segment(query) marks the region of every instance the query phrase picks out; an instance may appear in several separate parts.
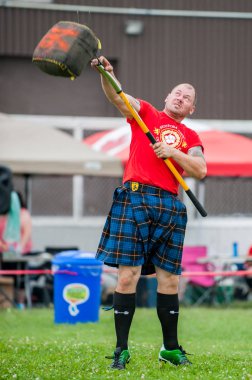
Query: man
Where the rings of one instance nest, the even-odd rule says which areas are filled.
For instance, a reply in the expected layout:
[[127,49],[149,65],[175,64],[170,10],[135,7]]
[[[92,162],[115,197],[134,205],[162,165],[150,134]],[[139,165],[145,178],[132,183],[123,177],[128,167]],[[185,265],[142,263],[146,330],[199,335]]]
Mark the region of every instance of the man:
[[[185,205],[177,198],[179,184],[162,160],[168,158],[172,160],[177,170],[181,173],[185,171],[189,176],[199,179],[205,178],[206,172],[206,165],[202,150],[202,144],[196,132],[189,129],[181,123],[184,118],[195,111],[196,93],[192,85],[184,83],[177,86],[168,94],[163,111],[159,111],[150,104],[146,102],[127,95],[131,104],[139,114],[158,141],[154,145],[150,144],[120,97],[105,78],[101,76],[102,88],[107,98],[126,118],[131,127],[132,133],[129,159],[125,168],[123,180],[123,185],[115,190],[113,203],[104,227],[96,257],[111,266],[118,266],[118,280],[114,296],[114,312],[115,328],[117,340],[111,368],[118,369],[124,369],[130,358],[128,339],[131,324],[135,310],[135,299],[136,287],[141,274],[148,274],[156,272],[158,285],[157,292],[157,313],[161,324],[163,336],[163,344],[159,353],[159,360],[177,365],[191,364],[182,348],[178,343],[177,328],[179,311],[178,290],[179,276],[181,272],[181,260],[187,217]],[[115,77],[111,63],[104,57],[99,57],[100,61],[108,72]],[[98,64],[98,60],[94,59],[91,63],[92,68]]]

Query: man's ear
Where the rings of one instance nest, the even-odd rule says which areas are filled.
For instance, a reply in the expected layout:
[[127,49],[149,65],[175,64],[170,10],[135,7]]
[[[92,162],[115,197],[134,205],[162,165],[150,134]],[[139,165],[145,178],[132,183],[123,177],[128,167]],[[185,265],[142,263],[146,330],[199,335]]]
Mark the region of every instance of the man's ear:
[[190,115],[192,115],[194,112],[196,107],[194,106],[193,106],[190,111]]
[[165,99],[165,101],[166,103],[169,97],[170,93],[169,93]]

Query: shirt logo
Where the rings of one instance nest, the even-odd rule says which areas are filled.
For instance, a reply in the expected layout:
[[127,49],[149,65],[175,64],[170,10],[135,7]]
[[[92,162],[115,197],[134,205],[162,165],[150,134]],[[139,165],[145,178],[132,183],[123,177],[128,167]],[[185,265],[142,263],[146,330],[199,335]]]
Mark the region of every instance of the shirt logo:
[[178,149],[185,148],[186,148],[187,144],[184,137],[183,133],[175,127],[171,125],[165,125],[160,127],[160,141],[164,142],[171,147]]

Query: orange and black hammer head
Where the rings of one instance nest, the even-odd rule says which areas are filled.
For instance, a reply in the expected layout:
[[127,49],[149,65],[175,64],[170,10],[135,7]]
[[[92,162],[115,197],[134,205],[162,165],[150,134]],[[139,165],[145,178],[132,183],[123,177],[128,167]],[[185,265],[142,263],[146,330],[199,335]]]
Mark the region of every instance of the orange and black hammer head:
[[60,21],[51,28],[40,41],[34,51],[33,57],[32,61],[43,71],[51,75],[58,76],[69,77],[73,79],[80,75],[84,67],[87,66],[91,59],[95,58],[99,49],[101,48],[99,39],[95,35],[91,29],[84,25],[73,22],[65,21]]

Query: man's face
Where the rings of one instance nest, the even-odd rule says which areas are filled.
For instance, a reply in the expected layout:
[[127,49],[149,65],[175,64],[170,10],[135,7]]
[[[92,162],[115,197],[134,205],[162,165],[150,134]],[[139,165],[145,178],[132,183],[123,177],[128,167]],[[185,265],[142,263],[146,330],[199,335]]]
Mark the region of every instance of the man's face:
[[191,85],[187,84],[181,84],[176,86],[167,97],[165,101],[165,110],[171,117],[178,118],[183,118],[190,114],[194,113],[195,107],[194,103],[195,101],[195,90]]

